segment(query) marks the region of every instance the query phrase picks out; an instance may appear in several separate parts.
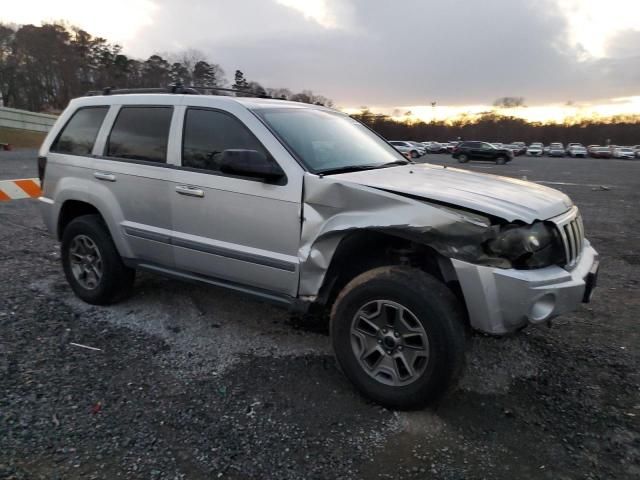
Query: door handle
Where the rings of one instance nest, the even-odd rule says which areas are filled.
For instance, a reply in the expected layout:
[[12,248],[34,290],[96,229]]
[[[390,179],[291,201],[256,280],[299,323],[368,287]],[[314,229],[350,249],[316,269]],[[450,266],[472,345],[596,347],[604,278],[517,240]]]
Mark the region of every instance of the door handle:
[[109,173],[101,172],[94,172],[94,177],[97,179],[105,181],[113,182],[117,181],[115,175]]
[[189,196],[197,197],[201,198],[204,197],[204,191],[195,187],[184,185],[179,185],[174,188],[178,194]]

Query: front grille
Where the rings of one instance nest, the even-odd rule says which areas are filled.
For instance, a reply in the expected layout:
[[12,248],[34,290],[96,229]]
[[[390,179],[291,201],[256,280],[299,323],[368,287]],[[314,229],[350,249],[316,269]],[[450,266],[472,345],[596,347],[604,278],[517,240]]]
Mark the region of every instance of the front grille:
[[584,228],[581,216],[577,207],[573,207],[568,213],[554,219],[553,220],[556,225],[559,234],[564,248],[566,266],[571,267],[575,266],[579,259],[583,249],[584,237]]

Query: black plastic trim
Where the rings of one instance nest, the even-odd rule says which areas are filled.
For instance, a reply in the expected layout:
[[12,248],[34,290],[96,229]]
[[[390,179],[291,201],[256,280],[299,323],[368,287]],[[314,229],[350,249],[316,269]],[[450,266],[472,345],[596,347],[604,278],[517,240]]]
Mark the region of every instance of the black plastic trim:
[[274,259],[260,255],[241,252],[227,248],[204,244],[188,240],[180,239],[173,237],[171,243],[175,246],[212,254],[250,263],[257,264],[291,272],[296,272],[296,265],[290,262]]
[[161,234],[154,232],[133,227],[127,226],[123,227],[126,234],[136,237],[149,240],[156,241],[162,243],[171,244],[171,237],[168,235]]
[[295,302],[295,298],[285,294],[279,294],[274,292],[229,281],[192,272],[166,268],[152,263],[129,260],[124,261],[128,266],[142,269],[173,278],[207,284],[247,294],[262,300],[282,306],[291,308]]
[[223,247],[209,245],[189,240],[181,239],[150,231],[128,226],[124,226],[124,230],[128,235],[143,239],[155,241],[179,247],[202,252],[255,264],[269,267],[290,272],[296,272],[296,264],[294,263],[270,258],[265,256],[247,253]]

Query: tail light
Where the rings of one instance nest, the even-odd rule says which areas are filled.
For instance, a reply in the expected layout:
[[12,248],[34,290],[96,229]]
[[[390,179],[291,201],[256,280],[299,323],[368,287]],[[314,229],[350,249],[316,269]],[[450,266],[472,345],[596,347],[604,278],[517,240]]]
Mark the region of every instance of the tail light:
[[45,175],[46,165],[47,161],[46,157],[42,156],[38,156],[38,177],[40,181],[41,189],[43,184]]

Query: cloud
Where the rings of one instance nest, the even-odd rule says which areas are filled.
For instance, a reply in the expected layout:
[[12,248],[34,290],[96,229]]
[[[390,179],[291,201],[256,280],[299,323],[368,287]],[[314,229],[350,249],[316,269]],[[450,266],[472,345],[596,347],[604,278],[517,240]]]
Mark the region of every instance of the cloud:
[[[195,48],[222,65],[230,78],[236,68],[243,70],[247,77],[269,87],[308,88],[332,98],[340,106],[370,106],[429,105],[433,100],[442,105],[490,104],[500,96],[523,96],[528,104],[575,101],[636,95],[640,94],[640,33],[636,30],[616,30],[615,25],[600,25],[589,16],[585,4],[602,6],[604,0],[406,0],[400,1],[372,0],[188,0],[180,4],[167,0],[147,0],[153,3],[150,22],[139,28],[134,37],[124,42],[125,52],[142,57],[155,53]],[[576,22],[572,15],[577,12],[594,26],[591,36],[601,35],[602,55],[592,55],[585,44],[577,41]],[[607,16],[616,19],[624,17],[623,0],[606,0],[617,5],[616,14]]]

